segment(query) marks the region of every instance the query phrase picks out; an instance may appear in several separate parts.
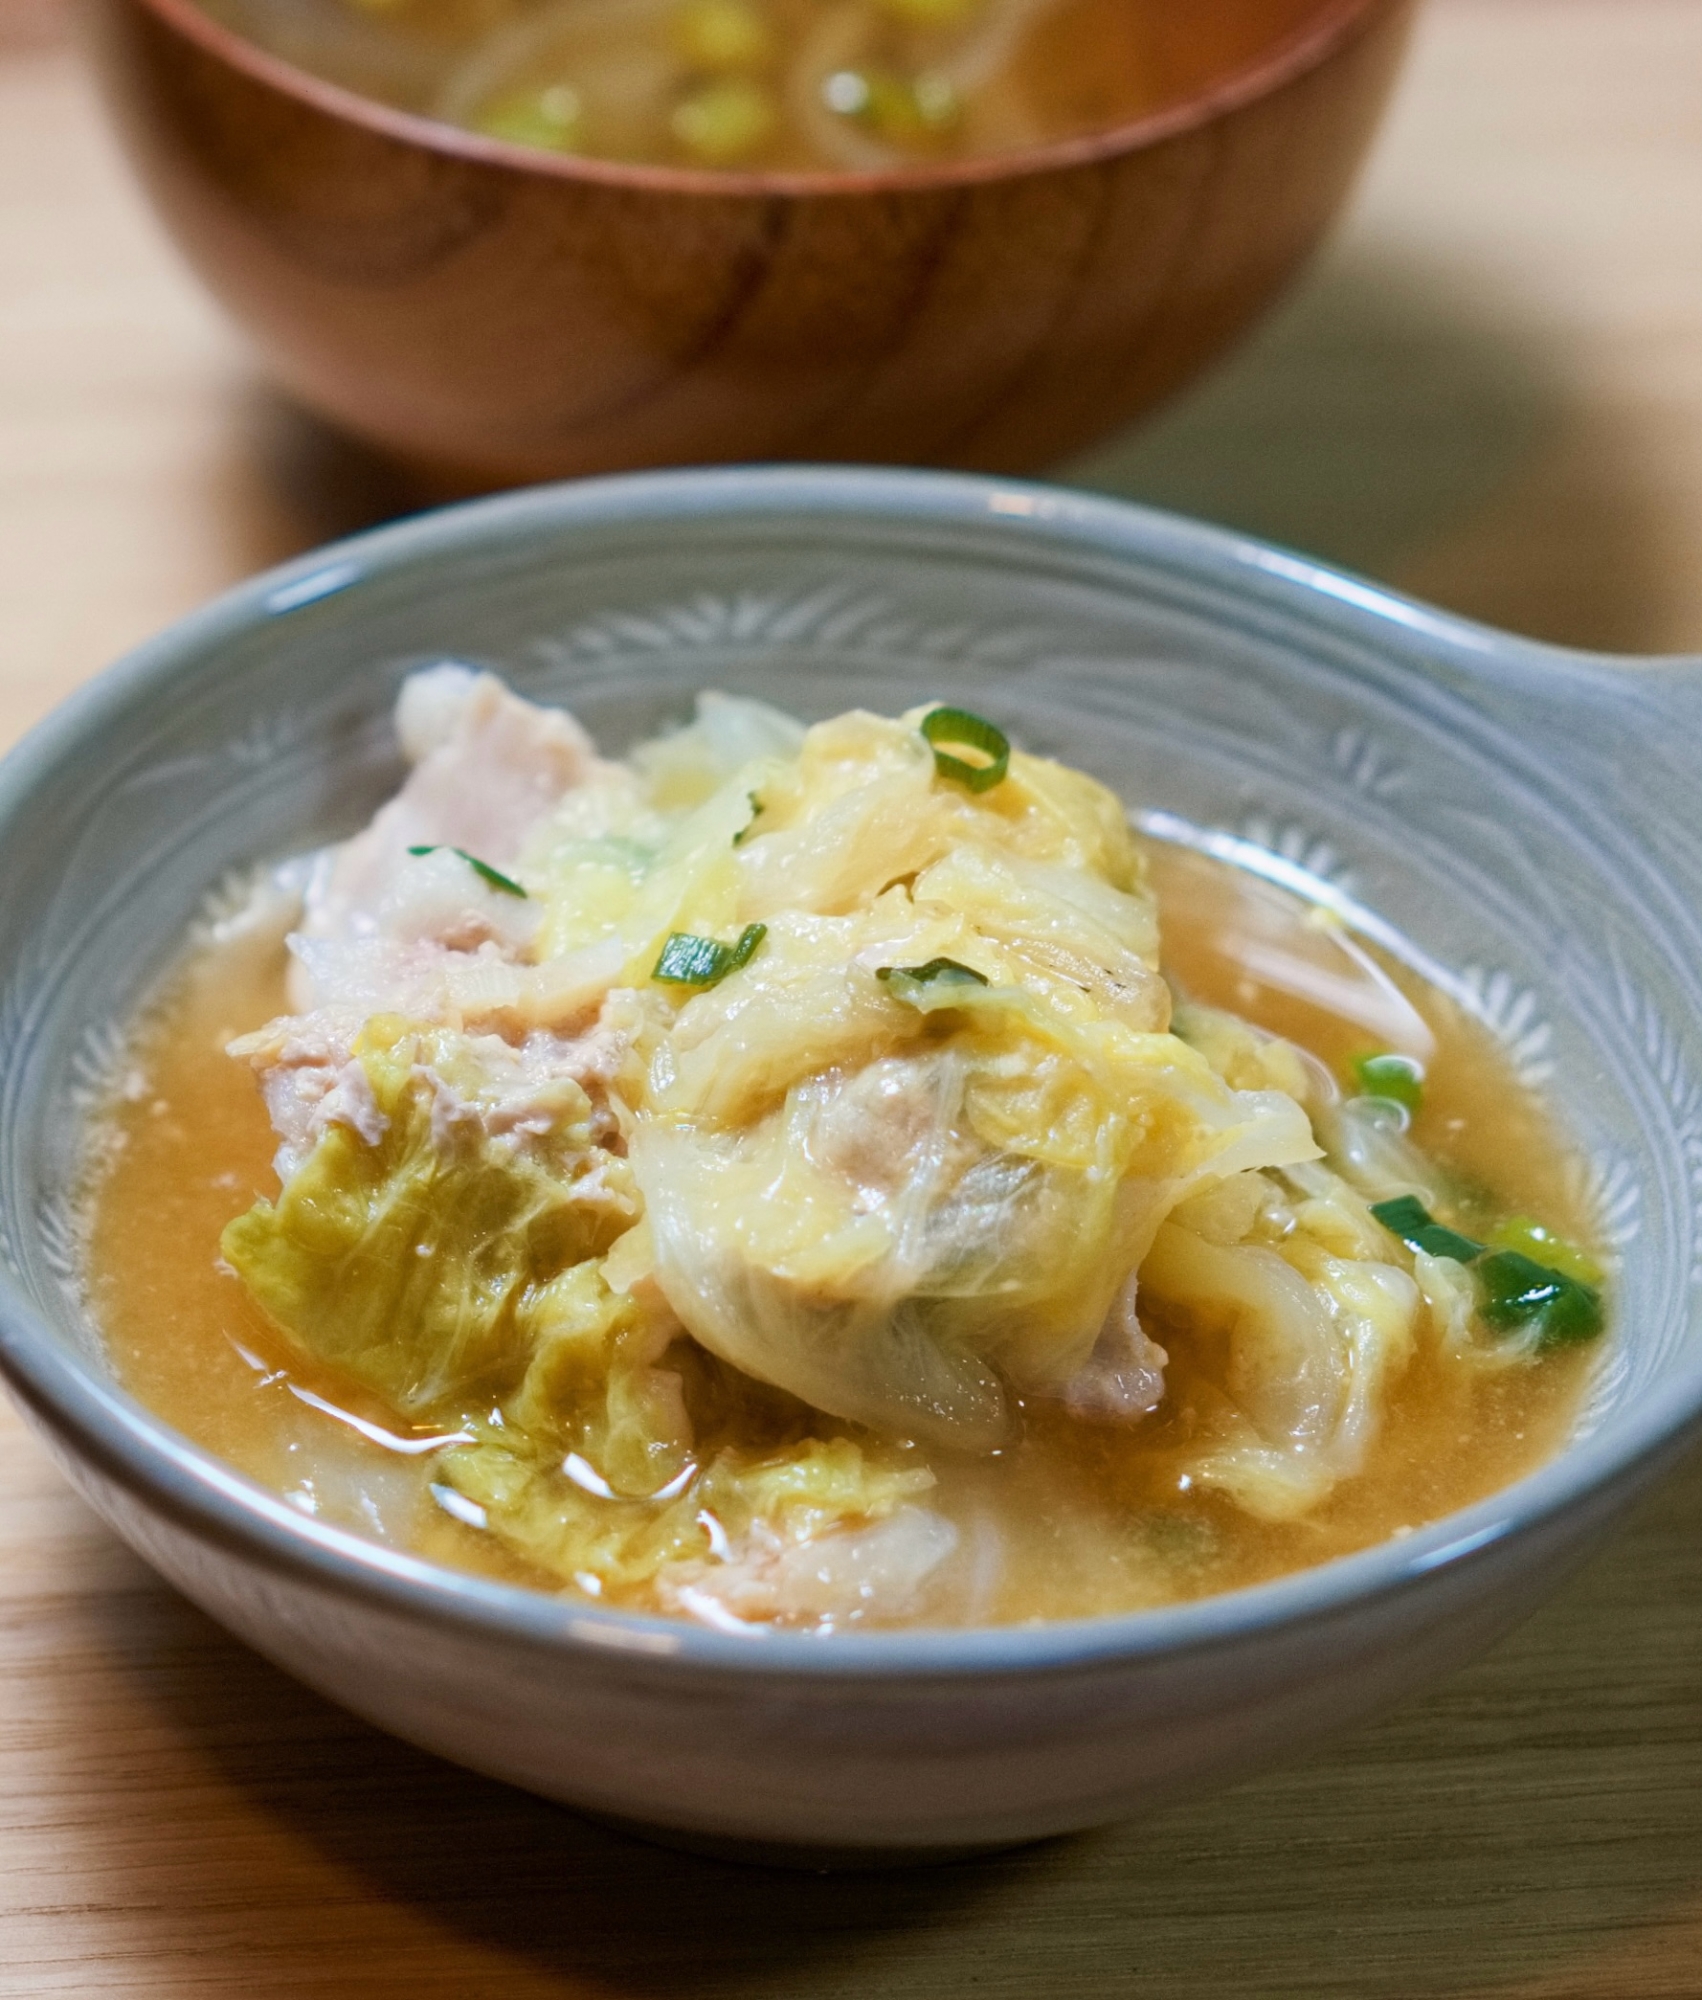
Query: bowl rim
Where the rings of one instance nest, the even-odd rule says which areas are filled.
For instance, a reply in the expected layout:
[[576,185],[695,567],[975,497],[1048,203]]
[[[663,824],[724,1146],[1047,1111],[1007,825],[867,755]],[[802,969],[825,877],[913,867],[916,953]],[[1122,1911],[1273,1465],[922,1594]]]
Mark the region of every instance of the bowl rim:
[[1307,15],[1239,65],[1227,69],[1194,94],[1135,120],[1013,153],[861,171],[743,171],[607,161],[519,146],[373,100],[272,54],[203,11],[193,0],[130,0],[182,38],[232,69],[334,120],[356,125],[378,136],[463,162],[588,186],[686,196],[769,199],[841,198],[864,194],[944,192],[1097,164],[1174,139],[1284,89],[1324,63],[1383,16],[1411,15],[1418,0],[1310,0]]
[[[201,1538],[312,1586],[516,1644],[603,1658],[613,1653],[684,1671],[890,1681],[913,1677],[1008,1677],[1231,1646],[1414,1590],[1622,1484],[1633,1490],[1702,1426],[1702,1355],[1604,1431],[1578,1438],[1511,1486],[1396,1539],[1255,1585],[1157,1609],[1032,1625],[804,1634],[759,1629],[747,1638],[656,1615],[610,1610],[439,1566],[305,1516],[192,1441],[65,1351],[0,1261],[0,1374],[56,1446]],[[36,787],[68,762],[83,761],[179,673],[197,669],[231,637],[345,590],[479,548],[500,549],[535,532],[771,516],[907,521],[1028,538],[1025,547],[1094,553],[1236,590],[1249,605],[1483,685],[1557,668],[1630,696],[1644,662],[1581,653],[1493,631],[1286,550],[1200,522],[1088,493],[999,477],[838,466],[679,469],[541,486],[457,504],[328,544],[238,585],[171,626],[83,685],[0,759],[0,853]]]

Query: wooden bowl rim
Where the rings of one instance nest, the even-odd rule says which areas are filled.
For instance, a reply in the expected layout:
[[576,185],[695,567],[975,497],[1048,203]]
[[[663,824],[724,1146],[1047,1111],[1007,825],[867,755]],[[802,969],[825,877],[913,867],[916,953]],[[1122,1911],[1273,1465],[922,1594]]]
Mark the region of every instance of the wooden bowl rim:
[[335,120],[365,128],[375,135],[479,166],[614,189],[693,197],[750,198],[814,198],[956,190],[1091,165],[1168,141],[1281,90],[1319,66],[1379,15],[1400,12],[1414,0],[1314,0],[1309,16],[1246,63],[1226,71],[1192,96],[1125,124],[1018,152],[858,172],[750,172],[622,163],[517,146],[369,99],[276,57],[217,21],[191,0],[131,0],[172,31],[229,67]]

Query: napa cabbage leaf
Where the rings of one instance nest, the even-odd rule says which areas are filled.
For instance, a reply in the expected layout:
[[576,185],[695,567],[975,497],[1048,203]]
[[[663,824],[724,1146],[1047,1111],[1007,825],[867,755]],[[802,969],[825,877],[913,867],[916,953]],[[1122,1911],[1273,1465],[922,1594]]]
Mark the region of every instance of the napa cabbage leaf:
[[483,1115],[496,1099],[491,1068],[475,1037],[382,1014],[369,1019],[352,1048],[380,1125],[375,1142],[347,1123],[330,1123],[274,1201],[261,1200],[224,1230],[222,1253],[268,1316],[312,1356],[354,1377],[411,1417],[505,1392],[520,1382],[563,1303],[563,1283],[585,1260],[599,1256],[632,1218],[629,1169],[593,1141],[590,1104],[581,1085],[564,1076],[545,1087],[537,1107],[543,1132],[505,1139],[493,1136]]
[[763,1450],[724,1445],[699,1469],[693,1464],[653,1496],[587,1491],[533,1433],[509,1421],[502,1427],[480,1426],[478,1441],[445,1453],[440,1477],[483,1513],[485,1527],[528,1564],[602,1598],[643,1602],[711,1569],[735,1574],[777,1547],[812,1545],[888,1519],[933,1487],[932,1472],[868,1441],[806,1435]]

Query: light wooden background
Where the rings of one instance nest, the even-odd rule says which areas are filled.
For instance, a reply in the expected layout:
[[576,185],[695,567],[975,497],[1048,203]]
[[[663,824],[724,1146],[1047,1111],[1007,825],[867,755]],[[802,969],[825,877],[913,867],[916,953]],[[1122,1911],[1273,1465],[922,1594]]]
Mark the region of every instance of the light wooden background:
[[[281,1679],[164,1590],[74,1500],[9,1413],[0,1413],[0,1996],[146,1996],[146,2000],[542,2000],[542,1996],[985,1996],[1415,2000],[1698,2000],[1702,1993],[1702,1461],[1694,1461],[1552,1607],[1487,1661],[1319,1760],[1160,1820],[928,1875],[830,1880],[763,1875],[651,1852],[385,1741]],[[1584,645],[1702,649],[1702,0],[1434,0],[1398,110],[1352,221],[1320,269],[1235,363],[1151,428],[1075,467],[1076,476],[1271,533],[1503,623]],[[49,0],[0,0],[0,743],[123,648],[231,579],[402,504],[384,470],[278,405],[163,249],[122,178]]]

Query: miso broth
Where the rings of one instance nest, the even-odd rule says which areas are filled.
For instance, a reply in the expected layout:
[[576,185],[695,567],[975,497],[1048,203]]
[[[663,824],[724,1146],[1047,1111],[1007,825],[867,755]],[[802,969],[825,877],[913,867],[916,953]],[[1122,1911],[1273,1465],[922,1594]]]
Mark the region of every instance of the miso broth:
[[368,98],[517,145],[614,161],[746,171],[859,172],[935,160],[1015,152],[1125,124],[1181,100],[1251,64],[1316,13],[1315,0],[989,0],[204,0],[210,14],[272,53]]
[[[539,1587],[656,1609],[648,1588],[622,1588],[615,1572],[531,1561],[539,1529],[493,1532],[494,1488],[450,1481],[443,1469],[478,1424],[504,1419],[469,1396],[410,1412],[289,1337],[220,1255],[221,1234],[249,1204],[275,1198],[274,1134],[252,1077],[224,1048],[289,1007],[282,921],[262,917],[204,934],[136,1031],[128,1077],[93,1135],[86,1263],[90,1298],[123,1384],[181,1431],[308,1514],[448,1564]],[[1405,1533],[1514,1481],[1560,1447],[1575,1417],[1595,1350],[1584,1340],[1505,1362],[1424,1337],[1392,1379],[1363,1460],[1290,1514],[1198,1474],[1203,1440],[1224,1423],[1227,1391],[1217,1340],[1159,1301],[1143,1322],[1168,1356],[1160,1401],[1119,1421],[1048,1394],[1015,1393],[1013,1423],[992,1448],[956,1449],[897,1436],[882,1462],[913,1483],[949,1541],[925,1583],[889,1613],[869,1589],[836,1608],[809,1604],[774,1621],[827,1631],[861,1623],[979,1624],[1075,1618],[1161,1605],[1262,1581]],[[1586,1248],[1594,1233],[1576,1157],[1481,1026],[1302,901],[1222,862],[1157,844],[1149,850],[1166,976],[1192,1005],[1222,1009],[1303,1049],[1317,1090],[1327,1074],[1351,1094],[1370,1051],[1406,1065],[1415,1085],[1386,1115],[1435,1166],[1455,1229],[1493,1240],[1509,1215],[1543,1218],[1535,1237],[1600,1283]],[[699,1384],[693,1474],[746,1422],[759,1440],[866,1436],[773,1389],[742,1403],[723,1383],[711,1396]],[[741,1600],[681,1588],[664,1608],[742,1626]],[[608,1493],[607,1467],[571,1451],[561,1469],[584,1494]],[[706,1503],[700,1567],[727,1560],[726,1536]],[[778,782],[733,841],[784,814]],[[681,1488],[682,1472],[654,1495],[658,1506]],[[928,1026],[955,1033],[950,1010]]]

